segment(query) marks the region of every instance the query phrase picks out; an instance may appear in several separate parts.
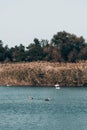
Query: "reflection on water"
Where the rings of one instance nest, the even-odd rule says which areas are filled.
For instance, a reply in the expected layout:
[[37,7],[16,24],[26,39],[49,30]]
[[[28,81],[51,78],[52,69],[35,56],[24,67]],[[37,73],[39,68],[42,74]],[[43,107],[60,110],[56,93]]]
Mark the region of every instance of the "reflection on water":
[[[22,87],[0,87],[0,130],[46,130],[86,130],[87,128],[87,88],[61,88],[60,90],[56,90],[55,88],[40,88]],[[44,100],[48,98],[50,98],[49,102]],[[33,99],[30,99],[30,97],[33,97]]]

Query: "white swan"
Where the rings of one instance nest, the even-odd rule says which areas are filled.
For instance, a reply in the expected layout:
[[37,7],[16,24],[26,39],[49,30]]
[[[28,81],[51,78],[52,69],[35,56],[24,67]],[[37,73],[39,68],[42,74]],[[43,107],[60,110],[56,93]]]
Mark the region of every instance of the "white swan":
[[55,84],[55,88],[58,89],[60,89],[59,84]]

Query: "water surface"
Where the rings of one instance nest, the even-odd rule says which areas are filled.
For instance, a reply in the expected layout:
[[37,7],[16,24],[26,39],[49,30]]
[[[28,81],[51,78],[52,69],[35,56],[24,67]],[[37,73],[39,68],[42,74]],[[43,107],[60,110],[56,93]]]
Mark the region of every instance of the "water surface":
[[[0,130],[87,130],[87,88],[62,88],[59,90],[54,89],[56,88],[45,88],[41,87],[37,88],[33,87],[2,87],[4,86],[0,87]],[[47,102],[46,100],[45,102],[45,98],[48,98],[49,96],[51,100]],[[33,100],[30,100],[29,96],[33,97]]]

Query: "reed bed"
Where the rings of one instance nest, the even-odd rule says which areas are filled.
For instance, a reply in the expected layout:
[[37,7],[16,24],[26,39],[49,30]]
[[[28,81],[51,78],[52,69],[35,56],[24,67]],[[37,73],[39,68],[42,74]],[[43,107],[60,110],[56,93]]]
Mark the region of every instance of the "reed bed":
[[61,86],[69,86],[67,87],[76,86],[87,86],[87,61],[81,61],[83,62],[73,63],[61,63],[55,62],[57,63],[51,62],[33,62],[25,63],[10,63],[0,64],[0,85],[13,85],[18,86],[16,85],[27,86],[54,86],[55,84],[59,84]]

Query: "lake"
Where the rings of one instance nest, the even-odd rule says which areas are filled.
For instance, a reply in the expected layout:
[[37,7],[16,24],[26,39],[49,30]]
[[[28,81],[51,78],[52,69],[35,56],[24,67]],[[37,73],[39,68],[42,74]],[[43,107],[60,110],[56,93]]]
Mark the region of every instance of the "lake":
[[[87,90],[86,86],[85,88],[62,88],[58,90],[57,89],[48,87],[48,88],[40,87],[34,88],[36,87],[7,87],[1,86],[0,89],[0,130],[87,130]],[[47,98],[50,97],[50,101],[45,101],[46,97]],[[30,97],[33,97],[32,101],[31,99],[30,101]]]

